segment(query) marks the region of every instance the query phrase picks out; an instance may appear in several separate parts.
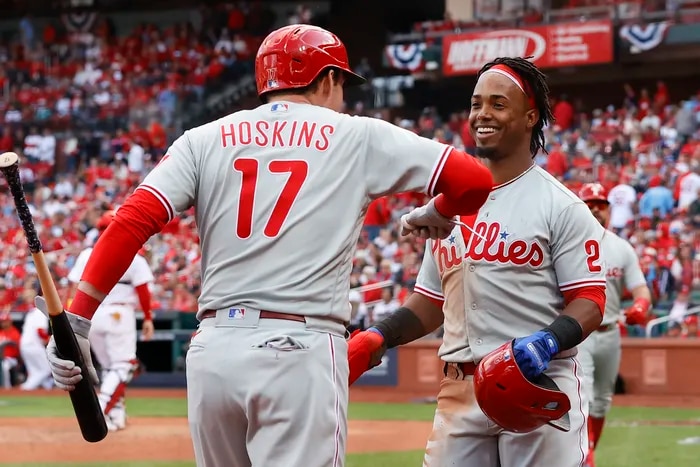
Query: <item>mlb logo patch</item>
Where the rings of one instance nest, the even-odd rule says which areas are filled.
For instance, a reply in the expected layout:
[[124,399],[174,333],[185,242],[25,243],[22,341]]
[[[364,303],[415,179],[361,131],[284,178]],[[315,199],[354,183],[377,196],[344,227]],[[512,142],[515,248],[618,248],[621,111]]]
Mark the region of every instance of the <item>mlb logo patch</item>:
[[245,309],[243,308],[230,308],[229,311],[229,316],[228,314],[229,319],[243,319],[245,316]]
[[284,103],[273,103],[271,107],[271,111],[274,112],[284,112],[288,111],[289,107],[288,104]]

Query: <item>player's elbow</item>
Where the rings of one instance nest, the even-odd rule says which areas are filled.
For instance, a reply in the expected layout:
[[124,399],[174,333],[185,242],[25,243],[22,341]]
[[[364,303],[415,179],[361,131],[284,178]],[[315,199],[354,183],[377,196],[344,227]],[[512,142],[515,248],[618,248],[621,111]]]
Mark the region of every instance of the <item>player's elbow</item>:
[[485,203],[494,184],[492,175],[488,168],[476,158],[457,150],[453,150],[446,162],[437,182],[436,189],[441,195],[436,202],[436,206],[439,212],[448,217],[456,215],[467,215],[474,214]]

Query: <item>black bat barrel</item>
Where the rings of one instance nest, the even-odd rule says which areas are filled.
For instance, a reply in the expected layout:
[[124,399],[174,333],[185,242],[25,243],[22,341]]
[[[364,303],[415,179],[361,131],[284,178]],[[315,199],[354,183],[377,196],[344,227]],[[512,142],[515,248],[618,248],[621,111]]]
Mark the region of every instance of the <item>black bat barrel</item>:
[[64,359],[74,361],[81,369],[83,378],[69,394],[83,438],[89,442],[98,442],[106,437],[108,430],[97,396],[94,390],[81,352],[75,335],[64,311],[56,316],[51,317],[51,326],[59,356]]

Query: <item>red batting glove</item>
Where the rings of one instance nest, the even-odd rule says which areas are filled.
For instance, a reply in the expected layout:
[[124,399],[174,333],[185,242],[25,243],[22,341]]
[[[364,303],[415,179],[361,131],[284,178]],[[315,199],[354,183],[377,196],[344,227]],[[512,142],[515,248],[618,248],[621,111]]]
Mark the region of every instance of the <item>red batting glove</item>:
[[644,298],[637,298],[633,303],[625,312],[626,323],[629,325],[645,325],[647,321],[647,315],[651,305],[650,301]]
[[361,331],[357,330],[352,333],[348,342],[349,382],[350,386],[365,372],[381,363],[381,358],[386,351],[386,347],[383,335],[377,329],[371,328],[366,331]]

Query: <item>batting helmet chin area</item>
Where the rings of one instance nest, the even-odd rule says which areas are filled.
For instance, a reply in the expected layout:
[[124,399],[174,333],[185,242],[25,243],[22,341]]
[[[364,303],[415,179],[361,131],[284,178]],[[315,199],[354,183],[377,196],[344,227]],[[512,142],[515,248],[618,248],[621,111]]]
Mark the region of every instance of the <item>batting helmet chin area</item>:
[[594,201],[598,201],[608,203],[608,193],[604,186],[599,183],[587,183],[582,186],[579,191],[578,196],[581,200],[585,202]]
[[255,71],[258,96],[273,91],[300,88],[310,85],[326,68],[333,67],[344,71],[346,85],[358,85],[365,82],[364,78],[351,71],[345,46],[335,34],[316,26],[296,24],[283,27],[272,32],[264,40],[257,53],[255,61]]
[[548,424],[562,431],[570,431],[570,422],[568,413],[571,408],[568,396],[560,390],[554,381],[542,373],[534,383],[525,378],[515,360],[513,349],[513,340],[501,346],[482,359],[478,365],[473,377],[473,382],[476,400],[485,415],[504,430],[519,433],[528,433]]

